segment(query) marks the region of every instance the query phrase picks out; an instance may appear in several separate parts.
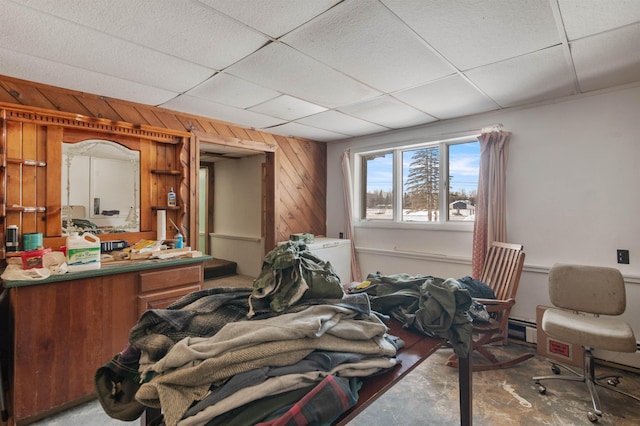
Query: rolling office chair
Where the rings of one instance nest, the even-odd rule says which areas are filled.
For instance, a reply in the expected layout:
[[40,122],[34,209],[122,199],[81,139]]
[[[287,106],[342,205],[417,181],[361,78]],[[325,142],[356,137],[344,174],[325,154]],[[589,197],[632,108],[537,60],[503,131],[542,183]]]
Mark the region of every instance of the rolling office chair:
[[632,353],[636,351],[636,339],[630,325],[619,319],[598,316],[600,315],[615,316],[620,315],[626,310],[626,297],[624,280],[620,271],[614,268],[574,265],[564,265],[556,264],[550,269],[548,287],[550,299],[554,307],[546,310],[542,318],[542,328],[549,336],[565,342],[584,346],[584,360],[583,375],[563,365],[573,376],[561,375],[557,363],[552,363],[553,375],[532,378],[538,386],[542,395],[547,391],[540,381],[553,379],[562,380],[581,381],[585,383],[591,395],[593,410],[587,414],[590,421],[597,422],[602,415],[599,398],[596,389],[596,385],[606,388],[640,401],[639,398],[615,388],[619,381],[620,376],[612,375],[595,376],[592,348],[620,352]]

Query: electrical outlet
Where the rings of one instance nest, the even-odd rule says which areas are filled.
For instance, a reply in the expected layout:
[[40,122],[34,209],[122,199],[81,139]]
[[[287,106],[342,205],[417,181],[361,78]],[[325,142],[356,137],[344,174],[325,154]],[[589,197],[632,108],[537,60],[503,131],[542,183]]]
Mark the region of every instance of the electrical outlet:
[[617,263],[622,264],[629,264],[629,250],[623,249],[618,249],[617,252]]

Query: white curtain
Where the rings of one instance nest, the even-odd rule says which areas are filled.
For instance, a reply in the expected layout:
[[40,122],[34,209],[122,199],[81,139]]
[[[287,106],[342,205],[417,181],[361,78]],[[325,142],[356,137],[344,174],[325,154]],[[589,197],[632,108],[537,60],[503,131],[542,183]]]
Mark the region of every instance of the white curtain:
[[[353,222],[352,195],[353,182],[352,177],[352,173],[350,163],[350,151],[346,150],[343,154],[342,159],[343,183],[343,190],[345,210],[346,229],[346,233],[345,237],[351,241],[351,278],[352,282],[361,282],[361,274],[356,252],[355,247],[355,239]],[[349,283],[342,283],[343,285]]]
[[508,157],[508,147],[511,133],[504,131],[494,131],[492,132],[483,132],[479,137],[481,156],[477,197],[476,216],[473,237],[472,266],[472,276],[477,279],[481,277],[487,250],[493,241],[507,242],[506,213],[506,172]]

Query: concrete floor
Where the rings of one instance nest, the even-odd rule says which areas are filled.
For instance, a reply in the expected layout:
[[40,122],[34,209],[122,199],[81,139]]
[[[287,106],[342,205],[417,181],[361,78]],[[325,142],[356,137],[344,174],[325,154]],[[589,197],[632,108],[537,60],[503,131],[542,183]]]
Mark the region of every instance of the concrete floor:
[[[585,385],[578,382],[546,381],[547,395],[539,395],[537,386],[530,380],[533,376],[551,374],[550,365],[544,357],[536,356],[510,369],[479,372],[473,373],[473,424],[486,426],[503,425],[591,425],[585,413],[592,408],[589,394]],[[353,420],[349,426],[459,425],[459,418],[457,370],[443,365],[451,350],[443,349],[435,353]],[[604,414],[598,425],[640,425],[640,402],[599,387],[599,393]],[[102,410],[98,402],[93,401],[33,424],[39,426],[120,425],[139,424],[139,422],[122,422],[109,418]],[[508,346],[493,348],[494,353],[500,358],[514,356],[527,352],[535,353],[535,346],[512,341]],[[623,377],[617,388],[640,395],[640,374],[613,369]],[[243,278],[231,277],[226,282],[221,279],[206,283],[205,287],[227,285],[231,282],[238,284]],[[612,369],[598,366],[597,372],[602,373]]]

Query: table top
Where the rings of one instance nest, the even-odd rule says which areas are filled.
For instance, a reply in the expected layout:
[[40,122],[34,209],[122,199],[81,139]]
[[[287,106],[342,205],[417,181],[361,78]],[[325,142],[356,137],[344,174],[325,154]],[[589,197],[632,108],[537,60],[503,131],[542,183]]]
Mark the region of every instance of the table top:
[[405,376],[438,349],[446,343],[446,339],[433,338],[402,327],[401,323],[392,318],[388,324],[389,334],[401,338],[406,345],[399,350],[395,357],[401,362],[388,372],[370,377],[362,378],[363,384],[358,394],[358,401],[355,406],[350,409],[334,422],[335,425],[344,425],[354,418],[378,398],[392,387]]

